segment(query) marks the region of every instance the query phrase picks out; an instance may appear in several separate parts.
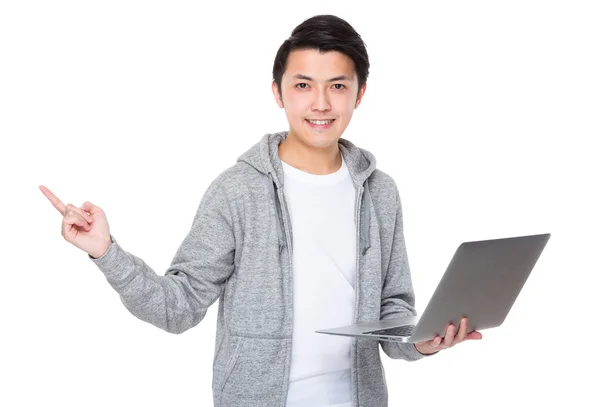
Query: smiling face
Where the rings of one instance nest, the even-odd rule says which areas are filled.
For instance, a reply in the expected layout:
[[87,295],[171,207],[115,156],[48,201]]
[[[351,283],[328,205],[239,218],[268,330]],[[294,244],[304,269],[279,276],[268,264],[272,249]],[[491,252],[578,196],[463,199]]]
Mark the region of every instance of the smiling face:
[[336,148],[338,140],[346,129],[352,117],[353,111],[360,103],[366,88],[366,84],[358,91],[358,82],[353,61],[345,54],[335,51],[329,51],[322,53],[317,49],[293,50],[289,55],[285,71],[281,81],[281,93],[274,81],[272,87],[273,93],[280,108],[284,108],[290,127],[288,138],[301,143],[310,148],[325,149]]

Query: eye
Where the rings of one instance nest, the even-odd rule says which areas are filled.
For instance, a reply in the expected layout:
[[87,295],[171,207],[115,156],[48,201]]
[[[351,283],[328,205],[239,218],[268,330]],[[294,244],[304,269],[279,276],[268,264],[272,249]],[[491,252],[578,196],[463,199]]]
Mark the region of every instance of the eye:
[[[308,84],[304,83],[299,83],[295,85],[296,88],[305,89],[308,87]],[[301,85],[305,85],[306,86],[301,86]]]
[[338,88],[335,89],[340,90],[347,88],[344,86],[346,85],[341,84],[334,84],[333,86]]

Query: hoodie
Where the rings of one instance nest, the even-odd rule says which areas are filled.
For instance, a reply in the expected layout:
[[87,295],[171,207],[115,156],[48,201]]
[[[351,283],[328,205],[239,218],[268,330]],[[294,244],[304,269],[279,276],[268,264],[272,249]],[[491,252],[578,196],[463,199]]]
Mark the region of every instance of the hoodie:
[[[179,334],[197,325],[213,303],[219,299],[212,385],[214,406],[285,407],[291,362],[293,317],[292,250],[293,233],[283,187],[283,170],[277,147],[287,136],[287,131],[266,135],[212,182],[201,200],[189,231],[164,274],[159,275],[141,259],[123,249],[111,234],[112,243],[104,255],[96,259],[88,256],[100,269],[127,309],[136,317],[171,333]],[[390,176],[377,169],[375,157],[369,152],[354,145],[341,137],[338,144],[348,168],[355,190],[355,217],[357,245],[354,323],[365,323],[416,314],[414,295],[404,239],[401,204],[396,184]],[[413,344],[352,338],[351,356],[352,399],[354,407],[383,407],[389,404],[384,370],[380,357],[379,346],[392,359],[416,360],[422,357]]]

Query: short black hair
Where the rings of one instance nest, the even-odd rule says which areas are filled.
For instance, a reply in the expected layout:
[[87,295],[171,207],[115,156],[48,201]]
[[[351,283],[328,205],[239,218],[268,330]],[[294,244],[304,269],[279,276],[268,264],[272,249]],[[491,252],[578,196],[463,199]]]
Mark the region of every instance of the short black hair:
[[289,55],[292,51],[300,49],[316,49],[323,53],[330,51],[337,51],[346,55],[353,61],[358,80],[358,90],[366,81],[368,76],[370,64],[365,44],[360,36],[348,22],[341,18],[333,15],[317,15],[306,20],[296,27],[289,38],[283,42],[276,55],[273,67],[273,81],[276,83],[281,96],[281,81],[286,68]]

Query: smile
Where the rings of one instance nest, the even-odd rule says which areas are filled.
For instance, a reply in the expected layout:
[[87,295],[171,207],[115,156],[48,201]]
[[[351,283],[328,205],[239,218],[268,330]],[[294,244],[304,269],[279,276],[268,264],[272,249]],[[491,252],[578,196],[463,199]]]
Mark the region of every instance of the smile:
[[306,119],[310,126],[316,128],[326,128],[330,127],[335,120],[336,119],[324,120],[310,120]]

